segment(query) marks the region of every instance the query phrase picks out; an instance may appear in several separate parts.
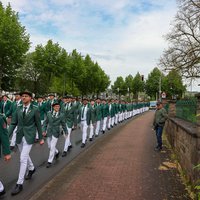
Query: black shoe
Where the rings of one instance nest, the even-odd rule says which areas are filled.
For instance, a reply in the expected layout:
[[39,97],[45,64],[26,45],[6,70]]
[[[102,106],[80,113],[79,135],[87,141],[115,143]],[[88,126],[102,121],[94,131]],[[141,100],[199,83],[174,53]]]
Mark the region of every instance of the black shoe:
[[46,166],[46,168],[50,168],[52,164],[53,163],[48,162]]
[[56,161],[59,157],[60,153],[58,150],[58,153],[56,153],[55,157]]
[[103,129],[102,133],[104,134],[105,132]]
[[15,148],[15,146],[10,146],[10,150],[13,151]]
[[85,146],[85,144],[83,142],[81,145],[81,148],[84,148]]
[[161,151],[162,149],[162,147],[155,147],[154,150],[157,151]]
[[26,174],[25,180],[29,180],[33,177],[32,176],[35,172],[35,167],[33,170],[29,170],[27,176]]
[[107,129],[110,130],[110,128]]
[[16,184],[15,188],[12,190],[11,195],[16,195],[22,191],[23,189],[23,185],[21,184]]
[[92,141],[94,139],[90,138],[89,141]]
[[71,145],[69,146],[68,147],[69,150],[74,147]]
[[4,195],[6,193],[5,189],[5,187],[1,193],[0,191],[0,197]]
[[63,151],[62,156],[62,157],[66,157],[67,156],[67,152],[65,151]]

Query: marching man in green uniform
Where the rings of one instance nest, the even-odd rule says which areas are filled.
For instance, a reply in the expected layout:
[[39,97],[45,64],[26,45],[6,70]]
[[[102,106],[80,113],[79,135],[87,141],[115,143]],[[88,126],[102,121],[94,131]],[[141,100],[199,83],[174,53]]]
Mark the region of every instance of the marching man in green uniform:
[[[20,93],[15,93],[15,101],[13,101],[9,111],[7,112],[6,113],[6,117],[10,118],[11,120],[12,118],[13,117],[16,110],[18,106],[22,105],[21,97]],[[17,126],[14,131],[13,132],[13,133],[10,144],[10,148],[12,151],[15,147],[16,143],[16,136]]]
[[47,113],[47,117],[44,122],[43,127],[43,136],[46,136],[47,134],[47,139],[48,147],[50,150],[48,161],[47,165],[46,166],[47,168],[51,167],[54,158],[54,156],[57,160],[59,156],[59,152],[56,147],[56,146],[60,133],[60,127],[61,125],[63,129],[66,135],[67,135],[67,128],[65,122],[65,118],[64,114],[60,112],[60,105],[58,102],[51,105],[53,106],[53,110],[51,113],[51,111]]
[[72,103],[72,98],[69,96],[65,96],[67,97],[63,97],[63,102],[61,112],[64,114],[65,118],[66,125],[68,134],[66,135],[65,136],[65,142],[64,149],[62,155],[62,157],[65,157],[67,155],[67,151],[72,147],[70,139],[71,134],[72,130],[72,128],[74,125],[74,123],[76,115],[76,105]]
[[90,101],[90,107],[89,107],[91,115],[90,124],[90,131],[89,140],[92,141],[93,140],[94,132],[94,127],[96,123],[96,109],[94,103],[95,105],[95,101],[93,99],[91,100]]
[[[6,161],[10,160],[11,156],[10,154],[9,141],[7,127],[6,120],[2,114],[0,114],[0,158],[1,156],[1,150],[2,148],[2,152],[4,156],[4,160]],[[0,197],[5,194],[5,189],[3,184],[0,180]]]
[[36,129],[38,132],[40,143],[41,145],[44,144],[44,140],[43,140],[41,123],[39,111],[37,107],[31,104],[32,94],[32,93],[26,91],[21,93],[23,105],[17,107],[16,111],[12,119],[11,124],[9,128],[9,135],[11,135],[16,127],[17,127],[17,131],[16,142],[18,146],[20,153],[20,169],[18,179],[16,184],[11,193],[13,195],[15,195],[19,193],[23,190],[23,183],[27,168],[28,168],[28,172],[26,176],[26,180],[30,180],[32,176],[35,171],[35,168],[31,159],[29,155],[30,152],[33,144],[34,144],[36,135]]
[[88,104],[88,100],[87,99],[83,99],[83,105],[80,107],[78,117],[78,122],[79,122],[81,126],[82,136],[82,143],[81,148],[84,148],[86,143],[87,135],[87,129],[90,123],[91,114],[90,111]]
[[49,97],[48,101],[46,103],[46,113],[53,110],[53,109],[52,105],[56,102],[55,98],[55,94],[52,93],[48,95]]
[[10,110],[12,103],[9,99],[7,95],[3,95],[3,99],[1,107],[1,113],[5,115],[6,115],[6,113]]
[[[40,115],[41,125],[43,125],[45,117],[46,117],[46,104],[43,100],[43,97],[42,96],[38,96],[37,100],[37,104],[39,111]],[[39,138],[38,133],[36,133],[36,142]]]
[[96,99],[96,107],[95,105],[96,111],[96,122],[97,120],[96,124],[95,135],[97,137],[99,133],[101,121],[102,119],[102,110],[101,101],[98,97],[98,99]]
[[102,120],[103,118],[102,132],[104,135],[107,125],[107,124],[109,113],[109,107],[105,100],[103,98],[102,103]]

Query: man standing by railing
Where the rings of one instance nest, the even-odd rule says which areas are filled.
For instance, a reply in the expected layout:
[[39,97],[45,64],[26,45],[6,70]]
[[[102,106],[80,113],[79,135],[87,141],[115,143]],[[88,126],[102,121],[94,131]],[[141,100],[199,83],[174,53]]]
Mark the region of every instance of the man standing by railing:
[[157,108],[154,116],[154,120],[153,124],[155,132],[156,132],[157,142],[157,146],[155,147],[155,151],[159,151],[162,150],[162,136],[163,128],[165,124],[165,122],[168,116],[166,111],[163,107],[163,106],[162,102],[157,102]]

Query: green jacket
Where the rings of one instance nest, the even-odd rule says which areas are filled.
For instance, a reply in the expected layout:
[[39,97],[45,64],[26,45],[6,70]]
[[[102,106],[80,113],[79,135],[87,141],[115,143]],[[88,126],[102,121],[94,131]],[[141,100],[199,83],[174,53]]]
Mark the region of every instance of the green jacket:
[[6,114],[10,109],[12,105],[12,102],[9,100],[8,99],[6,103],[4,107],[4,101],[2,101],[1,106],[1,111],[0,112]]
[[96,121],[100,121],[102,118],[102,105],[101,104],[97,105],[96,103],[95,107],[96,111]]
[[45,108],[46,112],[46,113],[53,110],[52,108],[52,104],[56,102],[56,100],[54,98],[52,103],[51,99],[50,101],[49,99],[46,103],[46,110]]
[[90,111],[89,110],[90,114],[91,118],[90,116],[91,119],[90,120],[92,123],[93,125],[96,121],[96,108],[95,107],[90,105],[89,107]]
[[108,117],[109,115],[109,105],[107,104],[102,104],[102,118]]
[[22,101],[20,100],[18,104],[17,103],[16,101],[13,101],[11,107],[10,108],[5,114],[6,117],[12,117],[17,108],[17,107],[22,105]]
[[111,105],[111,112],[110,110],[111,116],[110,114],[111,118],[115,116],[115,104],[113,102]]
[[42,130],[44,131],[42,132],[46,132],[47,130],[47,137],[49,137],[53,136],[57,138],[59,137],[61,129],[60,128],[61,125],[65,133],[67,133],[67,128],[65,122],[65,117],[63,113],[59,112],[57,116],[54,117],[53,114],[53,112],[49,112],[48,111],[47,116],[43,124]]
[[77,116],[76,113],[76,106],[71,103],[67,104],[69,105],[63,103],[61,110],[62,114],[63,112],[65,117],[65,122],[67,123],[67,127],[70,128],[72,128],[74,124],[75,118]]
[[46,111],[46,103],[44,102],[42,102],[42,104],[37,103],[38,108],[40,113],[40,119],[43,120],[45,119]]
[[9,136],[11,136],[16,126],[17,126],[17,130],[16,143],[19,144],[20,144],[24,135],[25,138],[27,143],[29,144],[33,144],[35,140],[36,134],[36,130],[38,131],[38,135],[40,140],[43,138],[42,133],[42,129],[41,124],[40,115],[39,111],[37,107],[31,104],[30,105],[29,109],[25,115],[24,119],[23,116],[23,105],[17,107],[16,111],[13,116],[12,119],[11,123],[9,127]]
[[74,110],[75,108],[74,115],[74,125],[77,126],[78,121],[79,109],[80,109],[82,105],[79,101],[77,101],[73,102],[73,104],[74,108],[75,106]]
[[[87,109],[86,118],[87,125],[90,125],[91,115],[91,111],[88,105],[87,104],[86,109]],[[85,105],[83,105],[79,108],[78,113],[78,123],[82,122],[81,121],[81,118],[83,110],[83,106]]]
[[3,153],[3,155],[9,155],[10,153],[9,137],[8,136],[7,126],[5,117],[2,117],[4,116],[0,114],[0,156],[1,158],[1,153]]
[[166,110],[163,108],[159,109],[160,110],[157,109],[154,116],[154,122],[153,123],[154,127],[159,126],[165,127],[164,126],[165,122],[168,117]]

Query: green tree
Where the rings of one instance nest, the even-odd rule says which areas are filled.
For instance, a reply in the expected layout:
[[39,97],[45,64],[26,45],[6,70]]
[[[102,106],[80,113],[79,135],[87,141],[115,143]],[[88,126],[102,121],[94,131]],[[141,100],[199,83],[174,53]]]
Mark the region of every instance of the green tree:
[[164,79],[164,75],[161,72],[156,66],[150,73],[148,76],[148,79],[146,81],[145,88],[147,95],[151,97],[151,99],[155,100],[159,93],[159,89],[160,79],[160,77],[162,81]]
[[123,95],[127,94],[127,90],[124,79],[122,78],[124,77],[119,76],[111,87],[113,92],[118,95],[119,95],[119,99],[121,96],[122,95]]
[[33,59],[35,67],[41,72],[39,79],[43,81],[45,88],[46,92],[50,92],[50,89],[53,83],[53,79],[56,77],[58,77],[62,78],[64,72],[67,68],[67,60],[68,56],[66,50],[60,47],[61,46],[57,43],[53,43],[52,39],[51,41],[50,39],[45,46],[39,45],[36,46]]
[[163,85],[163,92],[164,90],[167,96],[167,98],[181,98],[183,93],[186,91],[186,86],[184,85],[183,84],[182,78],[180,74],[175,70],[171,70],[173,71],[170,71],[166,77],[164,77],[162,85]]
[[[11,4],[8,4],[5,9],[0,1],[0,91],[1,89],[8,90],[6,89],[11,89],[13,82],[16,77],[13,75],[15,74],[17,69],[21,67],[23,62],[23,57],[30,47],[29,36],[26,32],[25,27],[20,24],[18,14],[14,11],[13,11],[10,5]],[[8,81],[9,78],[9,83]]]
[[132,89],[133,87],[133,93],[135,97],[136,100],[138,100],[139,92],[143,92],[144,90],[144,81],[143,83],[140,73],[139,75],[139,71],[134,78],[133,81]]

